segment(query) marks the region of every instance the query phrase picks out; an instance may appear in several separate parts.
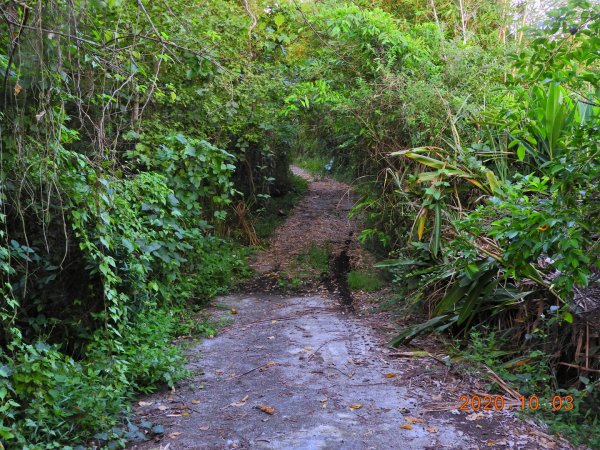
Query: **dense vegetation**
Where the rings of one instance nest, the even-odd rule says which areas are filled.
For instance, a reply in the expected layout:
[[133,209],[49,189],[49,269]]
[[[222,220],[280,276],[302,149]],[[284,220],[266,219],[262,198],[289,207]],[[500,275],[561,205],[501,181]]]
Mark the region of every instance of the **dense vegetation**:
[[[56,2],[4,2],[0,24],[0,149],[1,153],[0,310],[0,441],[8,448],[57,448],[96,441],[118,447],[137,428],[123,425],[131,396],[184,377],[182,353],[168,342],[181,331],[181,317],[223,290],[246,271],[243,244],[258,242],[252,223],[293,187],[287,167],[292,153],[354,179],[362,198],[356,209],[370,221],[362,241],[390,257],[380,264],[393,272],[397,302],[430,314],[424,321],[404,330],[391,344],[407,343],[420,333],[435,330],[467,337],[487,364],[504,365],[503,375],[530,388],[576,389],[582,398],[578,412],[555,422],[556,429],[580,430],[596,446],[600,438],[584,431],[598,425],[600,352],[598,292],[600,94],[598,90],[599,4],[584,0],[573,0],[548,12],[501,0],[422,0],[280,3],[216,0],[202,2],[126,0]],[[489,348],[504,348],[493,359]]]

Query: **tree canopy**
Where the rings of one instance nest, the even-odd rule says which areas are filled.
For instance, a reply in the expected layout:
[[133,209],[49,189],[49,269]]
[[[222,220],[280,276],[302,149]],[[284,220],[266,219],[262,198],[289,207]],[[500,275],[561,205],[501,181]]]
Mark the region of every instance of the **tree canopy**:
[[[361,198],[353,212],[367,218],[360,240],[383,257],[378,266],[391,271],[396,301],[429,311],[428,319],[402,330],[392,344],[406,343],[423,332],[442,331],[466,337],[475,329],[510,337],[512,346],[550,369],[555,387],[589,393],[579,415],[571,420],[585,431],[598,421],[599,387],[592,375],[600,370],[598,331],[600,326],[599,197],[600,102],[598,53],[600,4],[590,0],[568,0],[541,12],[527,3],[504,0],[286,1],[275,3],[260,0],[187,2],[179,0],[6,1],[0,7],[0,203],[0,440],[6,448],[51,448],[95,442],[124,446],[126,432],[116,431],[135,392],[147,392],[185,377],[182,352],[168,342],[181,331],[185,311],[202,305],[247,273],[248,244],[258,243],[253,224],[277,199],[293,189],[288,167],[293,157],[329,165],[333,174],[353,180]],[[558,430],[572,426],[572,422],[555,423]]]

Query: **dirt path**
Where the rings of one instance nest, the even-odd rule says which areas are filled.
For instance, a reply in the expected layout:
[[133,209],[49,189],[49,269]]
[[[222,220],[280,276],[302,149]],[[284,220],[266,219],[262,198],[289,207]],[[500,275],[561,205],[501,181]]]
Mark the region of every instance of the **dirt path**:
[[327,244],[331,245],[331,253],[338,254],[345,248],[352,261],[353,266],[361,265],[366,254],[361,250],[356,237],[359,231],[356,222],[348,218],[348,213],[354,205],[355,198],[348,185],[337,181],[328,179],[316,180],[304,170],[292,166],[292,172],[296,175],[307,179],[310,183],[306,194],[286,221],[275,232],[268,249],[258,255],[253,265],[254,269],[261,274],[293,270],[292,264],[295,257],[305,252],[311,243],[321,246]]
[[[189,350],[189,366],[196,374],[173,391],[153,395],[141,400],[135,411],[138,420],[162,424],[166,431],[149,441],[131,446],[136,449],[440,449],[514,448],[518,449],[570,448],[565,442],[552,440],[534,426],[515,419],[508,411],[467,412],[451,411],[433,412],[442,404],[453,402],[474,388],[452,374],[444,364],[432,357],[401,358],[396,351],[385,347],[386,337],[366,319],[342,306],[336,294],[280,295],[249,292],[219,298],[211,309],[213,316],[232,318],[232,323],[220,331],[217,337],[205,340]],[[353,201],[345,184],[329,181],[312,181],[308,192],[295,211],[275,235],[269,250],[259,256],[255,263],[258,271],[266,274],[288,269],[293,256],[302,254],[308,241],[322,246],[329,242],[334,246],[333,263],[344,251],[355,265],[363,258],[355,238],[357,229],[345,216]]]

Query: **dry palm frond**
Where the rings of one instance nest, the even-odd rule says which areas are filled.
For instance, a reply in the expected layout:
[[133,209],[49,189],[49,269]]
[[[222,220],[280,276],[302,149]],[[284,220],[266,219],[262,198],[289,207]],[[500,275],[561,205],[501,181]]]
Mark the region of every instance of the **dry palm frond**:
[[239,221],[241,230],[243,235],[247,240],[249,244],[253,246],[257,246],[260,244],[260,240],[258,238],[254,227],[247,217],[249,210],[247,206],[244,201],[240,201],[231,209],[233,209]]

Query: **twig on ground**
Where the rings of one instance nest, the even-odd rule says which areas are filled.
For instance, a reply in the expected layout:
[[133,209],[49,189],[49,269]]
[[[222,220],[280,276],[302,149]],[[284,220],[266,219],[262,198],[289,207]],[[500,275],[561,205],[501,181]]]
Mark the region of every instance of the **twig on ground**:
[[328,342],[325,342],[320,346],[307,358],[306,362],[310,361],[315,354],[321,350],[324,346],[330,342],[331,341],[326,341]]
[[486,366],[486,369],[488,373],[488,377],[497,384],[502,389],[514,399],[517,400],[520,398],[520,394],[516,391],[509,387],[507,383],[502,380],[496,373]]
[[242,377],[261,368],[266,366],[272,362],[270,361],[268,361],[243,373],[239,375],[235,376],[229,379],[232,380],[237,379]]

